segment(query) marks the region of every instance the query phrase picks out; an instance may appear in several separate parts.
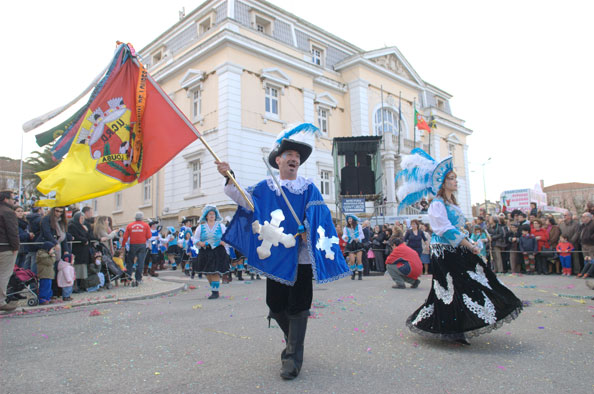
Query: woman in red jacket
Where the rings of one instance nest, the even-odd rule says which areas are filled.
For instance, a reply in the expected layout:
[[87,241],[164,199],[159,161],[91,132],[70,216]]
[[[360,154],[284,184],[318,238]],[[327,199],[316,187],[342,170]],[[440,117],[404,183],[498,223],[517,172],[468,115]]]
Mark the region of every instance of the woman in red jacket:
[[542,224],[540,220],[536,219],[532,222],[533,228],[530,233],[536,238],[537,242],[536,266],[536,272],[539,274],[548,274],[547,258],[553,255],[546,253],[550,251],[549,239],[549,235],[546,229],[542,228]]

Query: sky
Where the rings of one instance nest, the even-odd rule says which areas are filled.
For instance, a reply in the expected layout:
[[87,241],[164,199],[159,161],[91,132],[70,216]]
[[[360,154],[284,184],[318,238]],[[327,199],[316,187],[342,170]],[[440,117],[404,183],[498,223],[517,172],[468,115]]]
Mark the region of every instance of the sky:
[[[594,183],[593,167],[594,125],[589,115],[594,105],[594,53],[592,49],[594,2],[573,0],[559,1],[503,0],[495,2],[479,1],[433,1],[271,0],[273,4],[367,51],[392,46],[397,46],[421,78],[453,95],[450,103],[453,115],[464,120],[474,134],[467,139],[472,203],[481,202],[486,198],[495,202],[504,190],[531,188],[543,179],[545,185],[569,182]],[[31,0],[26,2],[0,2],[0,33],[3,38],[4,61],[0,67],[3,93],[0,97],[0,112],[3,122],[0,155],[18,159],[21,154],[21,139],[25,159],[32,151],[40,150],[33,136],[64,121],[75,109],[22,136],[22,123],[63,105],[76,97],[111,60],[117,40],[132,43],[138,51],[178,21],[178,12],[184,7],[187,15],[203,1],[105,0],[99,3],[82,1],[47,1]]]

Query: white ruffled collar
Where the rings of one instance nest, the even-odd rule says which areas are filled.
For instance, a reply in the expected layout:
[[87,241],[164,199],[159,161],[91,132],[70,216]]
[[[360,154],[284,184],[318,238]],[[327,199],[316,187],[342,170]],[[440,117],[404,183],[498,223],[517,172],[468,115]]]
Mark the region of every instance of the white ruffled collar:
[[[282,187],[286,187],[291,193],[296,194],[303,194],[307,189],[313,182],[313,180],[299,176],[294,180],[284,180],[278,179]],[[266,179],[268,187],[278,195],[281,195],[277,188],[276,184],[272,178],[270,176]]]

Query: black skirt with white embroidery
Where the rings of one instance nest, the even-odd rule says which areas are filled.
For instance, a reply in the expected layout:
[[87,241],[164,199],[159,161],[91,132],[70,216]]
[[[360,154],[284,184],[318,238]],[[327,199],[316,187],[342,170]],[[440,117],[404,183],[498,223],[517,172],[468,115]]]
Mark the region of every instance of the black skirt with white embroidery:
[[497,277],[485,264],[481,258],[462,246],[454,247],[447,245],[432,245],[431,264],[433,271],[432,287],[425,303],[408,318],[406,323],[411,331],[426,336],[441,339],[452,340],[475,336],[489,332],[516,318],[522,310],[522,302]]

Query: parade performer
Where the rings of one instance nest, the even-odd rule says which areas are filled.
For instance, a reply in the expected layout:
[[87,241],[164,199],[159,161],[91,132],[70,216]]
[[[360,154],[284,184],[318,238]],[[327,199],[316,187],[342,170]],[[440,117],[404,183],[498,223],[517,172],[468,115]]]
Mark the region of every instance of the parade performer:
[[[182,257],[183,273],[190,277],[191,265],[191,260],[193,257],[197,257],[197,253],[193,250],[194,246],[192,239],[193,234],[191,228],[185,227],[187,228],[183,228],[184,237],[181,243],[182,251]],[[178,245],[179,247],[179,240]]]
[[211,287],[211,295],[207,298],[212,299],[219,298],[219,289],[221,276],[229,272],[229,257],[225,248],[225,243],[221,240],[227,228],[221,223],[222,218],[218,210],[215,205],[207,205],[203,208],[203,212],[195,231],[193,238],[193,243],[200,247],[197,259],[197,271],[206,275]]
[[362,256],[364,248],[363,243],[362,243],[365,238],[362,226],[359,223],[360,221],[358,217],[352,214],[348,214],[346,217],[347,223],[343,230],[342,238],[346,243],[345,251],[348,256],[350,269],[352,273],[351,279],[354,280],[358,272],[358,280],[362,280],[363,267],[362,260]]
[[178,241],[175,228],[172,225],[167,228],[167,234],[165,238],[167,246],[167,258],[169,263],[172,270],[177,270],[177,262],[176,258],[180,252],[180,248],[178,245]]
[[[305,335],[312,302],[312,277],[319,283],[326,283],[349,275],[349,270],[339,248],[338,240],[329,210],[313,181],[297,175],[298,170],[312,152],[311,145],[289,138],[300,132],[314,132],[319,129],[310,124],[302,124],[283,131],[277,140],[265,163],[279,170],[279,181],[269,167],[270,177],[249,188],[247,197],[253,205],[253,211],[237,188],[227,179],[225,191],[239,206],[224,237],[225,241],[246,256],[251,270],[268,278],[266,282],[266,303],[270,310],[269,319],[275,319],[285,336],[286,347],[281,354],[282,365],[280,375],[284,379],[290,380],[298,376],[303,362]],[[230,170],[229,163],[217,161],[218,170],[224,177]]]
[[147,242],[147,249],[149,249],[150,254],[150,258],[148,266],[148,271],[151,276],[156,277],[159,275],[155,271],[159,262],[159,231],[157,228],[159,222],[155,220],[149,221],[149,225],[151,232],[151,237]]
[[516,318],[522,309],[522,302],[506,287],[499,281],[497,277],[478,255],[480,249],[468,239],[468,235],[463,228],[466,221],[456,201],[457,177],[453,169],[452,156],[437,162],[421,149],[416,148],[402,162],[402,169],[397,178],[402,177],[404,181],[398,192],[400,203],[399,208],[412,204],[427,196],[436,195],[430,205],[428,212],[430,225],[434,232],[431,239],[431,261],[433,272],[432,288],[424,304],[409,317],[406,323],[411,331],[434,338],[454,341],[468,345],[467,338],[489,332]]

